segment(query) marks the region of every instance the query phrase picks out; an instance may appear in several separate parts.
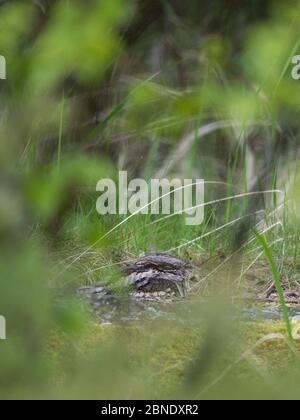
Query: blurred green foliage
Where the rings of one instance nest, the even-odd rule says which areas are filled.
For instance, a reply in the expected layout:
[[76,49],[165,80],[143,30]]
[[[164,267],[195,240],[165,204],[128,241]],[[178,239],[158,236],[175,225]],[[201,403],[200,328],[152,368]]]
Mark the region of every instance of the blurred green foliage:
[[[244,190],[246,136],[255,138],[253,148],[260,147],[259,168],[264,168],[266,156],[274,160],[272,169],[277,170],[274,152],[277,139],[287,161],[296,161],[299,141],[299,110],[300,84],[291,79],[290,58],[299,51],[299,2],[255,1],[249,5],[218,0],[210,2],[189,1],[184,11],[179,1],[73,0],[11,1],[0,2],[0,54],[6,56],[8,79],[0,82],[0,313],[7,318],[7,342],[0,342],[0,398],[96,398],[195,397],[262,334],[231,332],[230,343],[220,337],[224,325],[210,325],[211,313],[201,324],[199,308],[192,309],[188,329],[147,325],[107,329],[93,325],[87,311],[75,298],[77,285],[105,278],[111,271],[97,271],[100,265],[118,263],[122,257],[154,249],[165,250],[204,234],[224,219],[224,210],[208,210],[206,224],[193,232],[176,219],[153,227],[151,218],[137,218],[103,241],[98,240],[121,220],[116,217],[100,219],[96,212],[96,182],[102,178],[115,177],[119,169],[127,169],[133,174],[150,177],[155,175],[167,157],[204,123],[226,120],[239,127],[211,133],[208,142],[195,134],[186,154],[176,161],[168,175],[182,174],[187,167],[194,175],[232,184]],[[291,378],[297,385],[299,378],[292,373],[295,365],[291,351],[284,343],[267,358],[265,352],[259,361],[252,359],[222,382],[222,387],[203,394],[210,398],[222,396],[255,396],[288,397],[285,380]],[[211,252],[218,252],[229,239],[216,235],[191,249],[201,255],[204,246]],[[295,175],[295,180],[289,191],[298,216],[299,200],[299,176]],[[244,206],[234,203],[228,212],[233,217],[240,216]],[[273,373],[273,360],[279,357],[282,362]],[[207,356],[211,347],[217,349],[215,359]],[[286,378],[279,381],[281,368],[286,371]],[[266,367],[261,376],[258,372],[262,363]],[[188,376],[196,362],[195,375]],[[300,242],[297,238],[293,246],[297,249]],[[222,310],[214,315],[223,316]]]

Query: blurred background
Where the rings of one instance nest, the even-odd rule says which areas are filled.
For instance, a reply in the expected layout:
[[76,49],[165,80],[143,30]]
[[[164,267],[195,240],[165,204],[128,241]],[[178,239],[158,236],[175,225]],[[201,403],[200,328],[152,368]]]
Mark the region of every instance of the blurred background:
[[[1,0],[0,5],[0,54],[6,58],[7,80],[0,80],[0,311],[7,321],[7,341],[0,341],[0,398],[129,398],[299,398],[299,356],[296,344],[285,338],[292,326],[288,323],[243,322],[240,315],[232,314],[232,298],[243,308],[247,301],[263,297],[274,284],[285,312],[284,291],[289,290],[296,294],[300,289],[299,262],[299,134],[300,82],[292,78],[292,57],[300,53],[300,1],[255,0],[242,2],[235,0],[85,0]],[[119,284],[120,264],[149,252],[169,251],[195,264],[199,270],[193,299],[176,305],[177,321],[158,320],[102,326],[75,295],[78,287],[99,281]],[[206,202],[205,223],[196,227],[186,226],[182,217],[136,216],[102,240],[106,233],[123,220],[120,216],[99,216],[96,211],[96,183],[102,178],[118,179],[119,170],[128,171],[131,177],[154,178],[198,178],[206,180],[205,197]]]

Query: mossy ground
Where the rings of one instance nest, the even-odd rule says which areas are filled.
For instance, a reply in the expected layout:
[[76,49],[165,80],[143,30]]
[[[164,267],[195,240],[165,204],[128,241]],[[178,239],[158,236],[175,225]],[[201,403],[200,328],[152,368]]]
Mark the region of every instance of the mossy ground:
[[[212,343],[207,343],[207,330],[205,325],[194,328],[162,326],[159,330],[155,325],[117,325],[108,327],[90,323],[83,337],[68,337],[59,332],[53,332],[48,342],[48,354],[52,360],[54,389],[60,390],[71,397],[77,398],[79,393],[82,398],[103,398],[107,397],[128,399],[135,398],[207,398],[236,396],[243,398],[244,391],[249,399],[260,390],[262,398],[266,394],[273,398],[285,382],[282,377],[298,379],[298,373],[294,375],[297,364],[299,368],[300,341],[295,341],[295,350],[287,338],[285,325],[281,322],[270,323],[236,323],[233,336],[221,343],[220,332],[211,335]],[[214,343],[217,347],[210,354],[207,350]],[[66,375],[68,362],[74,371]],[[81,385],[80,390],[75,386],[78,380]],[[78,373],[74,366],[78,365]],[[87,387],[82,386],[86,382]]]

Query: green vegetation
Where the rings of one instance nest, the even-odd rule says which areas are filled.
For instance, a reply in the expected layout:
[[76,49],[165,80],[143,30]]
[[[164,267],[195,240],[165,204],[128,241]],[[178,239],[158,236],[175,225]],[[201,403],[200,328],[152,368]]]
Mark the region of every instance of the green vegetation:
[[[0,341],[0,399],[10,398],[212,398],[299,398],[299,344],[296,321],[290,319],[287,292],[300,293],[299,253],[300,227],[299,114],[300,82],[292,78],[292,57],[300,53],[299,1],[256,0],[243,4],[221,0],[183,2],[175,0],[116,0],[104,1],[54,0],[24,1],[0,1],[0,55],[6,58],[7,79],[0,81],[0,311],[7,321],[7,341]],[[152,251],[172,253],[192,262],[196,270],[188,300],[173,303],[175,320],[163,319],[101,325],[76,295],[77,287],[100,282],[113,285],[119,293],[122,265]],[[127,170],[130,177],[205,179],[205,222],[199,226],[187,226],[182,215],[137,215],[128,219],[120,215],[100,216],[96,213],[97,183],[102,178],[118,179],[119,170]],[[283,309],[285,323],[252,323],[241,315],[254,301],[267,299],[273,293],[279,295],[278,305]]]

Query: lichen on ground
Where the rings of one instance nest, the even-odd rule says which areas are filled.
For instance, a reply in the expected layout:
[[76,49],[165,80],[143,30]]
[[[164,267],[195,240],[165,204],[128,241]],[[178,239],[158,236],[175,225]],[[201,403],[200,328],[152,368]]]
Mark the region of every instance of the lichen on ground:
[[[52,361],[54,389],[63,389],[72,397],[76,397],[76,380],[85,382],[81,376],[86,376],[87,388],[81,391],[84,398],[104,398],[109,395],[118,398],[152,398],[156,399],[182,397],[191,398],[202,397],[213,398],[220,395],[229,396],[238,385],[240,394],[247,391],[247,399],[255,393],[254,384],[271,395],[274,385],[281,387],[282,377],[298,379],[299,368],[295,375],[295,364],[299,364],[300,340],[296,341],[294,350],[287,338],[285,326],[282,322],[268,323],[247,323],[237,322],[234,328],[234,336],[226,337],[218,331],[210,331],[204,323],[196,328],[186,328],[167,325],[158,327],[154,322],[147,325],[115,325],[108,327],[92,324],[88,326],[84,335],[80,337],[67,337],[60,332],[53,332],[48,342],[48,353]],[[70,361],[78,366],[78,377],[68,374],[60,368]],[[277,334],[282,334],[281,340]]]

